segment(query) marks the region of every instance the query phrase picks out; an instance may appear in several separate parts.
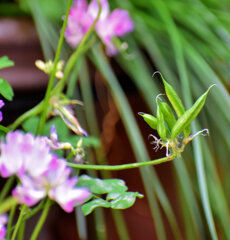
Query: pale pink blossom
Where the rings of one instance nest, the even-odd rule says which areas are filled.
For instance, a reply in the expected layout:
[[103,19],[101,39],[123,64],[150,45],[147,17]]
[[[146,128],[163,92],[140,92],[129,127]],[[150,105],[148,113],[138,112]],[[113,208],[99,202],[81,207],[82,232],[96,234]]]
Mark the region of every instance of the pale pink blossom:
[[[113,42],[113,37],[120,37],[134,30],[134,25],[129,15],[128,11],[119,9],[115,9],[110,15],[109,5],[107,0],[100,0],[101,6],[101,13],[98,21],[95,26],[95,30],[98,35],[106,47],[106,51],[108,55],[115,55],[118,51],[116,47]],[[70,12],[66,34],[66,40],[72,47],[76,47],[80,42],[96,18],[99,9],[98,4],[96,0],[92,0],[89,5],[88,5],[86,0],[76,0]]]
[[3,177],[8,177],[14,174],[18,176],[20,182],[17,187],[13,191],[13,196],[17,199],[19,203],[23,203],[32,206],[36,204],[41,200],[47,196],[58,203],[66,212],[71,212],[76,204],[82,204],[91,194],[89,190],[85,188],[79,188],[75,187],[78,178],[70,178],[71,168],[67,167],[65,159],[58,159],[58,157],[51,153],[51,149],[48,142],[53,142],[54,145],[58,145],[58,137],[55,128],[52,126],[51,136],[51,140],[46,137],[34,137],[34,135],[30,133],[25,133],[18,131],[8,133],[6,137],[6,142],[2,141],[0,144],[0,172]]
[[73,6],[70,11],[68,21],[68,26],[65,33],[66,38],[69,44],[74,47],[74,46],[78,45],[86,33],[89,29],[93,22],[93,20],[92,16],[87,13],[87,11],[88,5],[86,0],[77,0],[79,1],[75,1]]
[[52,158],[52,154],[50,152],[50,148],[46,141],[46,137],[35,137],[30,133],[25,133],[18,131],[13,132],[9,132],[6,137],[6,142],[1,141],[0,146],[1,153],[0,158],[0,172],[3,177],[8,177],[16,173],[19,176],[25,173],[29,174],[31,176],[36,177],[42,174],[47,168]]
[[85,188],[80,188],[74,187],[77,181],[77,178],[70,178],[71,169],[66,166],[66,161],[62,159],[58,159],[57,157],[53,157],[48,169],[40,176],[35,178],[24,175],[20,178],[21,184],[14,189],[13,196],[21,203],[27,204],[29,206],[33,206],[46,196],[55,201],[67,212],[71,212],[76,204],[80,204],[84,202],[91,194],[89,190]]
[[12,191],[12,195],[17,199],[19,203],[23,203],[30,207],[36,204],[46,196],[46,190],[36,186],[34,179],[27,175],[22,175],[20,179],[21,183]]
[[83,203],[90,195],[90,191],[87,189],[82,187],[74,188],[74,186],[77,182],[77,179],[75,178],[71,178],[73,179],[69,179],[62,184],[56,187],[55,191],[52,193],[54,194],[53,196],[54,198],[63,209],[64,210],[67,212],[72,212],[72,209],[73,211],[75,205],[78,205]]

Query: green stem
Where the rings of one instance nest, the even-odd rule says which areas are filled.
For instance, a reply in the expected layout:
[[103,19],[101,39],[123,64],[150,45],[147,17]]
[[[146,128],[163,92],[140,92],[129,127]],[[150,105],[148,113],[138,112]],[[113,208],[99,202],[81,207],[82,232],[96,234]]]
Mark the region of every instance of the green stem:
[[40,103],[28,111],[26,112],[14,121],[14,123],[8,126],[9,129],[13,131],[14,130],[19,126],[26,120],[29,118],[30,118],[37,115],[38,114],[42,111],[43,103],[43,101],[40,102]]
[[23,206],[22,204],[22,209],[21,209],[19,217],[17,222],[13,233],[12,238],[11,240],[14,240],[16,237],[18,230],[21,225],[22,220],[26,210],[27,210],[27,206],[24,204]]
[[60,57],[61,51],[63,45],[65,32],[67,26],[69,13],[72,4],[72,0],[69,0],[66,14],[62,29],[62,30],[58,44],[58,45],[54,61],[53,71],[51,73],[48,85],[45,96],[43,106],[43,112],[42,112],[40,121],[38,127],[38,132],[42,134],[44,130],[44,127],[46,119],[49,106],[49,100],[51,96],[51,92],[54,84],[55,77],[57,65]]
[[25,231],[26,222],[22,222],[19,229],[18,234],[18,240],[23,240],[24,239],[24,235]]
[[51,204],[51,200],[48,198],[44,207],[43,211],[37,224],[34,230],[30,239],[32,240],[36,240],[38,235],[39,234],[42,227],[45,221],[49,211]]
[[107,165],[92,165],[78,164],[66,162],[69,167],[81,169],[85,169],[102,170],[110,170],[108,171],[124,170],[129,169],[136,168],[149,165],[157,165],[166,162],[170,161],[176,158],[177,156],[178,155],[174,154],[168,157],[161,158],[154,160],[143,162],[132,163],[128,164],[116,165],[111,166]]
[[11,188],[13,184],[15,179],[13,175],[12,177],[9,178],[6,182],[2,190],[1,189],[0,198],[0,202],[4,201],[3,200],[7,195]]
[[29,211],[23,219],[23,222],[27,220],[33,216],[37,213],[43,208],[45,203],[45,199],[43,199],[37,206],[31,209],[31,211]]
[[72,156],[73,158],[74,154],[72,151],[71,154],[70,152],[66,158],[66,159],[68,162],[71,158]]
[[7,239],[10,239],[11,229],[13,221],[13,220],[15,213],[16,209],[16,205],[12,207],[10,213],[7,225]]

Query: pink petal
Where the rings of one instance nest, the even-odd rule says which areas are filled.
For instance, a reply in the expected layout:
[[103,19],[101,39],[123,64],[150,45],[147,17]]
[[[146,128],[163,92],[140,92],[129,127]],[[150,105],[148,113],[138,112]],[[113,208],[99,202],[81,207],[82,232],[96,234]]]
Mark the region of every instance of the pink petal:
[[0,108],[2,108],[5,104],[3,100],[0,100]]
[[72,169],[66,166],[66,161],[63,159],[53,159],[53,161],[52,161],[48,171],[44,174],[45,179],[46,177],[47,182],[51,189],[54,188],[59,185],[66,181],[70,174],[71,170]]
[[72,47],[76,47],[80,42],[92,24],[93,20],[93,19],[87,12],[88,3],[84,0],[77,0],[79,1],[75,1],[75,5],[71,8],[69,16],[68,23],[65,34],[66,40]]
[[6,165],[2,164],[0,170],[1,175],[3,178],[7,178],[11,176],[11,175],[15,173],[10,172],[5,166]]
[[6,227],[4,226],[0,226],[0,240],[4,240],[6,235]]
[[[100,16],[99,21],[104,20],[108,17],[110,9],[109,11],[109,4],[107,0],[100,0],[101,6],[101,12]],[[90,4],[89,3],[88,11],[87,13],[95,20],[97,16],[99,10],[98,3],[94,0],[92,0]]]
[[20,203],[26,204],[28,206],[32,206],[39,202],[39,201],[46,196],[45,191],[41,190],[37,190],[31,187],[21,185],[21,186],[16,187],[13,191],[12,194],[18,201]]
[[61,185],[60,185],[55,189],[54,198],[57,202],[66,212],[70,212],[74,209],[74,205],[83,203],[90,195],[91,194],[89,190],[85,188],[73,188],[73,181],[71,180],[69,180],[67,181]]
[[115,9],[110,15],[108,19],[108,23],[113,30],[115,36],[122,36],[134,30],[134,26],[133,22],[129,15],[128,11],[119,9]]
[[19,185],[12,191],[12,195],[20,202],[18,203],[23,203],[29,206],[33,206],[43,198],[46,196],[46,188],[40,188],[37,186],[36,185],[36,181],[34,181],[34,179],[26,175],[22,175],[20,179],[21,183],[21,185]]

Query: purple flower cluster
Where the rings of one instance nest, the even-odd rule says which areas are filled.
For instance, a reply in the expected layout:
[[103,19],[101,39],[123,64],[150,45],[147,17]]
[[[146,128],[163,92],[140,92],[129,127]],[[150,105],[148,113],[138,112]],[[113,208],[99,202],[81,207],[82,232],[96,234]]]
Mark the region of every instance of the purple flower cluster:
[[[134,25],[127,11],[120,9],[115,9],[110,15],[109,5],[107,0],[100,0],[102,8],[101,14],[99,19],[95,26],[95,30],[98,35],[106,47],[106,51],[108,55],[115,55],[118,51],[112,40],[113,37],[119,37],[124,35],[130,32],[134,29]],[[86,0],[76,0],[73,7],[71,8],[69,16],[68,23],[65,36],[67,41],[72,47],[76,47],[80,42],[84,36],[91,26],[96,17],[98,13],[99,8],[96,0],[92,0],[90,4],[88,5]]]
[[52,154],[46,137],[35,137],[30,133],[25,134],[19,131],[9,132],[6,137],[6,142],[0,142],[0,148],[1,152],[0,159],[0,173],[2,177],[9,177],[14,174],[16,174],[20,180],[20,184],[13,190],[13,196],[18,199],[18,203],[23,203],[32,206],[39,202],[42,199],[47,196],[51,199],[56,201],[66,212],[71,212],[73,209],[75,204],[82,204],[90,195],[90,191],[85,188],[76,188],[75,185],[77,181],[77,177],[70,178],[71,170],[66,164],[65,159],[60,159],[56,156]]

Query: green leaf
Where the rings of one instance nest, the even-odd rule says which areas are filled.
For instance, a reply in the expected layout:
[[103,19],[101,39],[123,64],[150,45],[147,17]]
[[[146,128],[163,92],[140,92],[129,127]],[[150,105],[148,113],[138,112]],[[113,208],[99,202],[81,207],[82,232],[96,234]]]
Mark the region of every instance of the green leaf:
[[143,195],[138,193],[139,192],[124,192],[122,193],[109,193],[106,199],[113,200],[109,203],[111,203],[111,208],[116,209],[125,209],[130,207],[135,203],[136,197],[141,198],[143,198]]
[[107,179],[103,180],[98,178],[91,178],[90,176],[86,175],[81,175],[78,180],[77,186],[86,187],[93,193],[98,194],[104,194],[114,192],[119,192],[121,193],[126,191],[127,190],[127,186],[126,186],[124,181],[119,179]]
[[156,130],[157,128],[157,118],[150,114],[139,112],[138,115],[142,116],[144,120],[152,129]]
[[162,78],[165,89],[166,94],[176,113],[179,118],[185,111],[184,105],[183,104],[179,96],[172,86],[164,79],[162,74],[161,73],[161,78]]
[[30,132],[34,134],[36,133],[37,126],[39,121],[39,118],[37,117],[33,117],[31,118],[30,118],[23,123],[22,125],[23,129],[27,132]]
[[8,67],[14,66],[14,62],[10,60],[7,56],[2,56],[4,57],[0,57],[0,69]]
[[126,209],[130,207],[134,204],[137,197],[139,198],[143,198],[143,195],[138,193],[139,192],[112,192],[107,195],[106,200],[100,199],[95,199],[82,205],[82,209],[83,213],[85,216],[91,213],[95,208],[100,207],[110,208],[117,209]]
[[195,119],[203,107],[205,103],[207,96],[210,90],[215,84],[211,86],[210,86],[206,92],[197,99],[197,100],[190,109],[187,110],[177,121],[172,130],[171,139],[175,139],[180,133],[182,131],[188,126],[189,126],[191,122]]
[[103,207],[107,208],[111,207],[111,203],[106,201],[102,199],[95,199],[91,201],[82,205],[81,210],[82,208],[83,213],[85,216],[91,213],[95,208],[99,207]]
[[2,78],[0,78],[0,94],[5,98],[10,101],[12,100],[14,95],[13,90],[11,86],[7,81]]
[[166,137],[167,135],[165,123],[164,116],[160,108],[158,102],[157,104],[157,131],[159,135],[162,139],[164,141],[166,141]]
[[170,131],[170,133],[173,127],[176,122],[176,119],[173,112],[171,108],[166,102],[162,102],[162,101],[158,99],[157,102],[158,100],[159,107],[162,113],[163,113],[164,119],[167,124],[168,128]]

